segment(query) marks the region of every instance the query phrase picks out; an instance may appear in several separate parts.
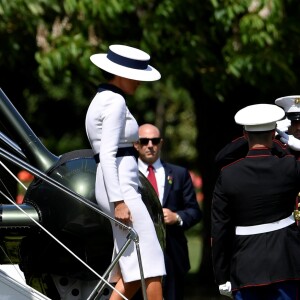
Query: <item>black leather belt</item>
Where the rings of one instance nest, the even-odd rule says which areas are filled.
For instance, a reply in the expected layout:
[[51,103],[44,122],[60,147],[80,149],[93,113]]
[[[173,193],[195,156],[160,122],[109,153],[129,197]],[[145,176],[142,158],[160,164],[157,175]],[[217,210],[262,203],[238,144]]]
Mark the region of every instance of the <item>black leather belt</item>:
[[[122,148],[118,148],[116,155],[116,157],[130,156],[134,156],[137,160],[138,156],[138,151],[133,147],[126,147]],[[97,164],[98,163],[100,162],[99,154],[98,152],[95,156],[94,154],[94,158]]]

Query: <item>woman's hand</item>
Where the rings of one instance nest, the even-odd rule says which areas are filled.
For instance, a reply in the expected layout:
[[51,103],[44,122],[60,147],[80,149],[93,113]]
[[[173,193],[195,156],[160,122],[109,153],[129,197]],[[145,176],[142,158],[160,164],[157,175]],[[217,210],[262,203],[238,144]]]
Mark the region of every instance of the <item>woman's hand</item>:
[[126,203],[122,200],[114,203],[115,207],[115,219],[124,224],[128,226],[131,224],[132,220],[130,211]]

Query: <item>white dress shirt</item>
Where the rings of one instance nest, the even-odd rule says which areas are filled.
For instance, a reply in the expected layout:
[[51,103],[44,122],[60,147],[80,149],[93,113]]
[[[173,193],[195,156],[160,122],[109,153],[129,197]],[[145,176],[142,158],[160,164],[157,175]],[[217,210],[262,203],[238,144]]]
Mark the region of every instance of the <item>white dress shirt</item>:
[[[159,194],[159,198],[161,205],[162,203],[164,194],[165,180],[165,171],[160,159],[158,159],[151,165],[154,167],[154,171],[157,183],[158,190]],[[144,163],[141,159],[138,159],[138,167],[139,169],[143,174],[146,178],[148,175],[148,164]]]

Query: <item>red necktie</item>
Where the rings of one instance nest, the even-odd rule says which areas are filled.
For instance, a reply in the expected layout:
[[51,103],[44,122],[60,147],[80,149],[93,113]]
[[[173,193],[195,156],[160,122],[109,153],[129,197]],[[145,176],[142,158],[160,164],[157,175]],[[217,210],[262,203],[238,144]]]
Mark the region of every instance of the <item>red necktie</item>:
[[152,185],[158,196],[158,193],[159,195],[158,190],[157,183],[154,171],[154,167],[151,165],[149,165],[148,168],[148,172],[149,172],[147,177],[150,182]]

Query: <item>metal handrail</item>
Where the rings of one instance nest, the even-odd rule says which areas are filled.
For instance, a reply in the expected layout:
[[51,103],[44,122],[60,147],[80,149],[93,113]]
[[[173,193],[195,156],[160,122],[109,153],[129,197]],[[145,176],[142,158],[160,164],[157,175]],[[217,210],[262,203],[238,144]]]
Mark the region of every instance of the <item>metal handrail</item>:
[[[103,276],[100,276],[101,279],[94,289],[90,295],[87,300],[96,300],[103,288],[105,283],[107,284],[106,278],[111,270],[119,260],[122,255],[126,249],[132,241],[135,243],[140,271],[141,277],[141,284],[143,296],[143,300],[147,300],[145,280],[144,277],[142,264],[139,245],[139,239],[138,235],[134,229],[124,224],[117,220],[100,210],[100,209],[96,204],[66,187],[43,172],[42,172],[29,164],[18,157],[10,153],[4,149],[0,147],[0,156],[12,163],[24,169],[40,179],[55,187],[74,198],[95,211],[104,217],[116,223],[120,226],[129,231],[129,233],[127,236],[127,240],[121,249],[116,257],[111,263],[108,268],[105,272]],[[70,253],[78,259],[76,255],[72,252]],[[93,298],[91,297],[96,296]]]

